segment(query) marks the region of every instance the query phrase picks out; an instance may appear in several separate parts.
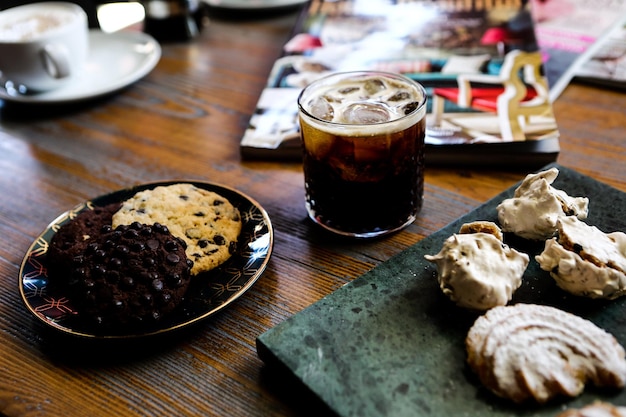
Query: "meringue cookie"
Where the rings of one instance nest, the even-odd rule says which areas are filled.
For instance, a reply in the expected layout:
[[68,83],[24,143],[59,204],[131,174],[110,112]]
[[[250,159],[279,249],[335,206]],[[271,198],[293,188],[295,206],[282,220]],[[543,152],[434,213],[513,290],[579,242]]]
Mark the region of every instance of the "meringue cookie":
[[574,216],[580,219],[586,219],[588,212],[588,197],[570,197],[564,191],[556,189],[551,186],[559,172],[557,168],[553,168],[534,174],[527,175],[515,192],[513,198],[507,199],[497,206],[498,218],[503,231],[513,233],[521,237],[534,240],[543,240],[552,237],[556,231],[557,220],[562,217],[569,216]]
[[[498,237],[497,233],[486,232],[468,233],[463,232],[449,237],[438,254],[434,255],[425,255],[425,259],[436,264],[438,271],[438,281],[442,292],[460,307],[483,311],[499,305],[506,305],[511,299],[514,292],[521,286],[522,276],[529,262],[529,256],[519,252],[505,245]],[[460,230],[470,230],[471,226],[464,225]],[[496,224],[492,223],[495,228],[499,230]],[[484,224],[479,227],[484,228]]]
[[595,226],[591,226],[573,217],[565,217],[558,220],[558,236],[546,241],[543,252],[535,257],[541,268],[549,272],[560,288],[575,295],[598,298],[614,299],[626,294],[626,234],[622,232],[604,233]]

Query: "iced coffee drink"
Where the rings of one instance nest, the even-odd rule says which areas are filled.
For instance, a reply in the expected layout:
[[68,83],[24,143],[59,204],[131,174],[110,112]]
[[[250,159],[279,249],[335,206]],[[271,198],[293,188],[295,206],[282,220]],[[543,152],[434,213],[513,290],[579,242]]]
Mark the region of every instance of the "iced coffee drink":
[[394,74],[375,72],[351,72],[334,74],[313,83],[303,90],[298,99],[301,132],[303,143],[303,164],[305,180],[306,206],[310,217],[325,228],[339,234],[358,237],[373,237],[396,231],[413,222],[422,205],[423,193],[424,147],[426,102],[426,94],[421,86],[408,78]]

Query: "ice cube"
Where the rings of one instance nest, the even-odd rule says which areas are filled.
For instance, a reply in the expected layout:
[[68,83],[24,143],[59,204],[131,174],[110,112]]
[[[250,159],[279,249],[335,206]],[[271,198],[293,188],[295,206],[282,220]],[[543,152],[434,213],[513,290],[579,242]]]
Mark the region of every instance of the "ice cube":
[[402,107],[402,109],[405,115],[412,113],[418,108],[419,104],[418,102],[410,102]]
[[335,140],[335,146],[329,156],[328,163],[334,171],[338,173],[343,180],[353,182],[375,182],[380,181],[386,172],[384,166],[388,157],[387,143],[379,139],[367,138],[348,138]]
[[342,95],[346,95],[350,94],[359,90],[361,88],[352,86],[351,87],[347,87],[337,90],[338,93]]
[[334,117],[334,110],[331,104],[323,97],[316,97],[309,102],[308,109],[309,113],[315,117],[322,120],[328,121],[332,121]]
[[370,124],[383,123],[388,121],[392,118],[389,112],[384,106],[374,103],[362,102],[360,103],[354,103],[345,108],[342,114],[342,122],[349,124]]
[[388,159],[390,143],[388,139],[386,140],[379,137],[371,138],[364,137],[354,141],[354,159],[357,164],[384,164],[384,161]]
[[320,160],[325,160],[331,157],[333,153],[334,145],[335,147],[333,138],[325,135],[316,135],[309,131],[307,135],[303,135],[304,139],[304,145],[307,152],[314,158]]
[[404,91],[398,91],[400,92],[396,92],[395,94],[388,98],[388,101],[396,102],[406,100],[410,98],[410,94],[408,92]]
[[368,94],[373,95],[374,95],[386,89],[386,87],[383,81],[382,80],[373,78],[366,81],[363,85],[363,87]]
[[340,169],[336,172],[338,172],[342,180],[350,182],[364,182],[360,179],[363,177],[361,170],[356,166],[350,164],[346,164],[344,161],[339,162]]
[[343,102],[343,99],[338,97],[336,97],[329,95],[323,95],[324,99],[329,103],[337,103],[339,104]]

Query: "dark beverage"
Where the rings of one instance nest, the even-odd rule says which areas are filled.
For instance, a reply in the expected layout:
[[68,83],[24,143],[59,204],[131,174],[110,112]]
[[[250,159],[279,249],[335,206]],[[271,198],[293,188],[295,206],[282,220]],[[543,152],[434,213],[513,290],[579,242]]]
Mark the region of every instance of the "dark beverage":
[[311,218],[324,227],[339,234],[361,237],[373,237],[397,230],[412,222],[421,208],[423,196],[424,141],[425,131],[425,94],[421,86],[401,76],[382,73],[335,74],[306,88],[299,99],[301,132],[303,140],[304,166],[307,209]]
[[206,19],[206,6],[198,0],[143,0],[143,4],[145,9],[145,17],[143,30],[151,35],[160,42],[172,42],[187,41],[192,39],[197,36],[202,29]]

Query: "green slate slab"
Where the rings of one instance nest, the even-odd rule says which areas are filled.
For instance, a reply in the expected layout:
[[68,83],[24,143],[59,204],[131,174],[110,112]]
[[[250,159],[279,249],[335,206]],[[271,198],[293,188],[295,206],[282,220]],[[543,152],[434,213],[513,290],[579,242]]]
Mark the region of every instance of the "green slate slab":
[[[515,186],[442,229],[368,272],[258,337],[257,352],[268,367],[276,366],[285,367],[307,386],[339,416],[377,417],[382,416],[554,416],[567,406],[580,407],[596,399],[603,399],[618,404],[626,404],[626,391],[605,391],[588,387],[583,395],[575,399],[558,401],[544,406],[519,406],[496,397],[482,387],[465,363],[464,339],[469,328],[477,316],[455,306],[440,292],[436,279],[436,267],[424,260],[423,255],[437,253],[446,238],[457,231],[462,223],[475,220],[497,221],[496,206],[504,199],[512,196]],[[507,235],[504,240],[510,245],[531,255],[531,262],[524,276],[522,287],[516,292],[513,302],[537,303],[551,305],[587,318],[613,334],[626,347],[626,297],[612,301],[597,301],[571,296],[557,288],[548,274],[539,268],[533,256],[543,250],[543,243],[533,243]],[[588,223],[595,225],[605,232],[626,230],[626,194],[574,171],[552,163],[561,172],[553,185],[573,196],[586,196],[590,198]]]

